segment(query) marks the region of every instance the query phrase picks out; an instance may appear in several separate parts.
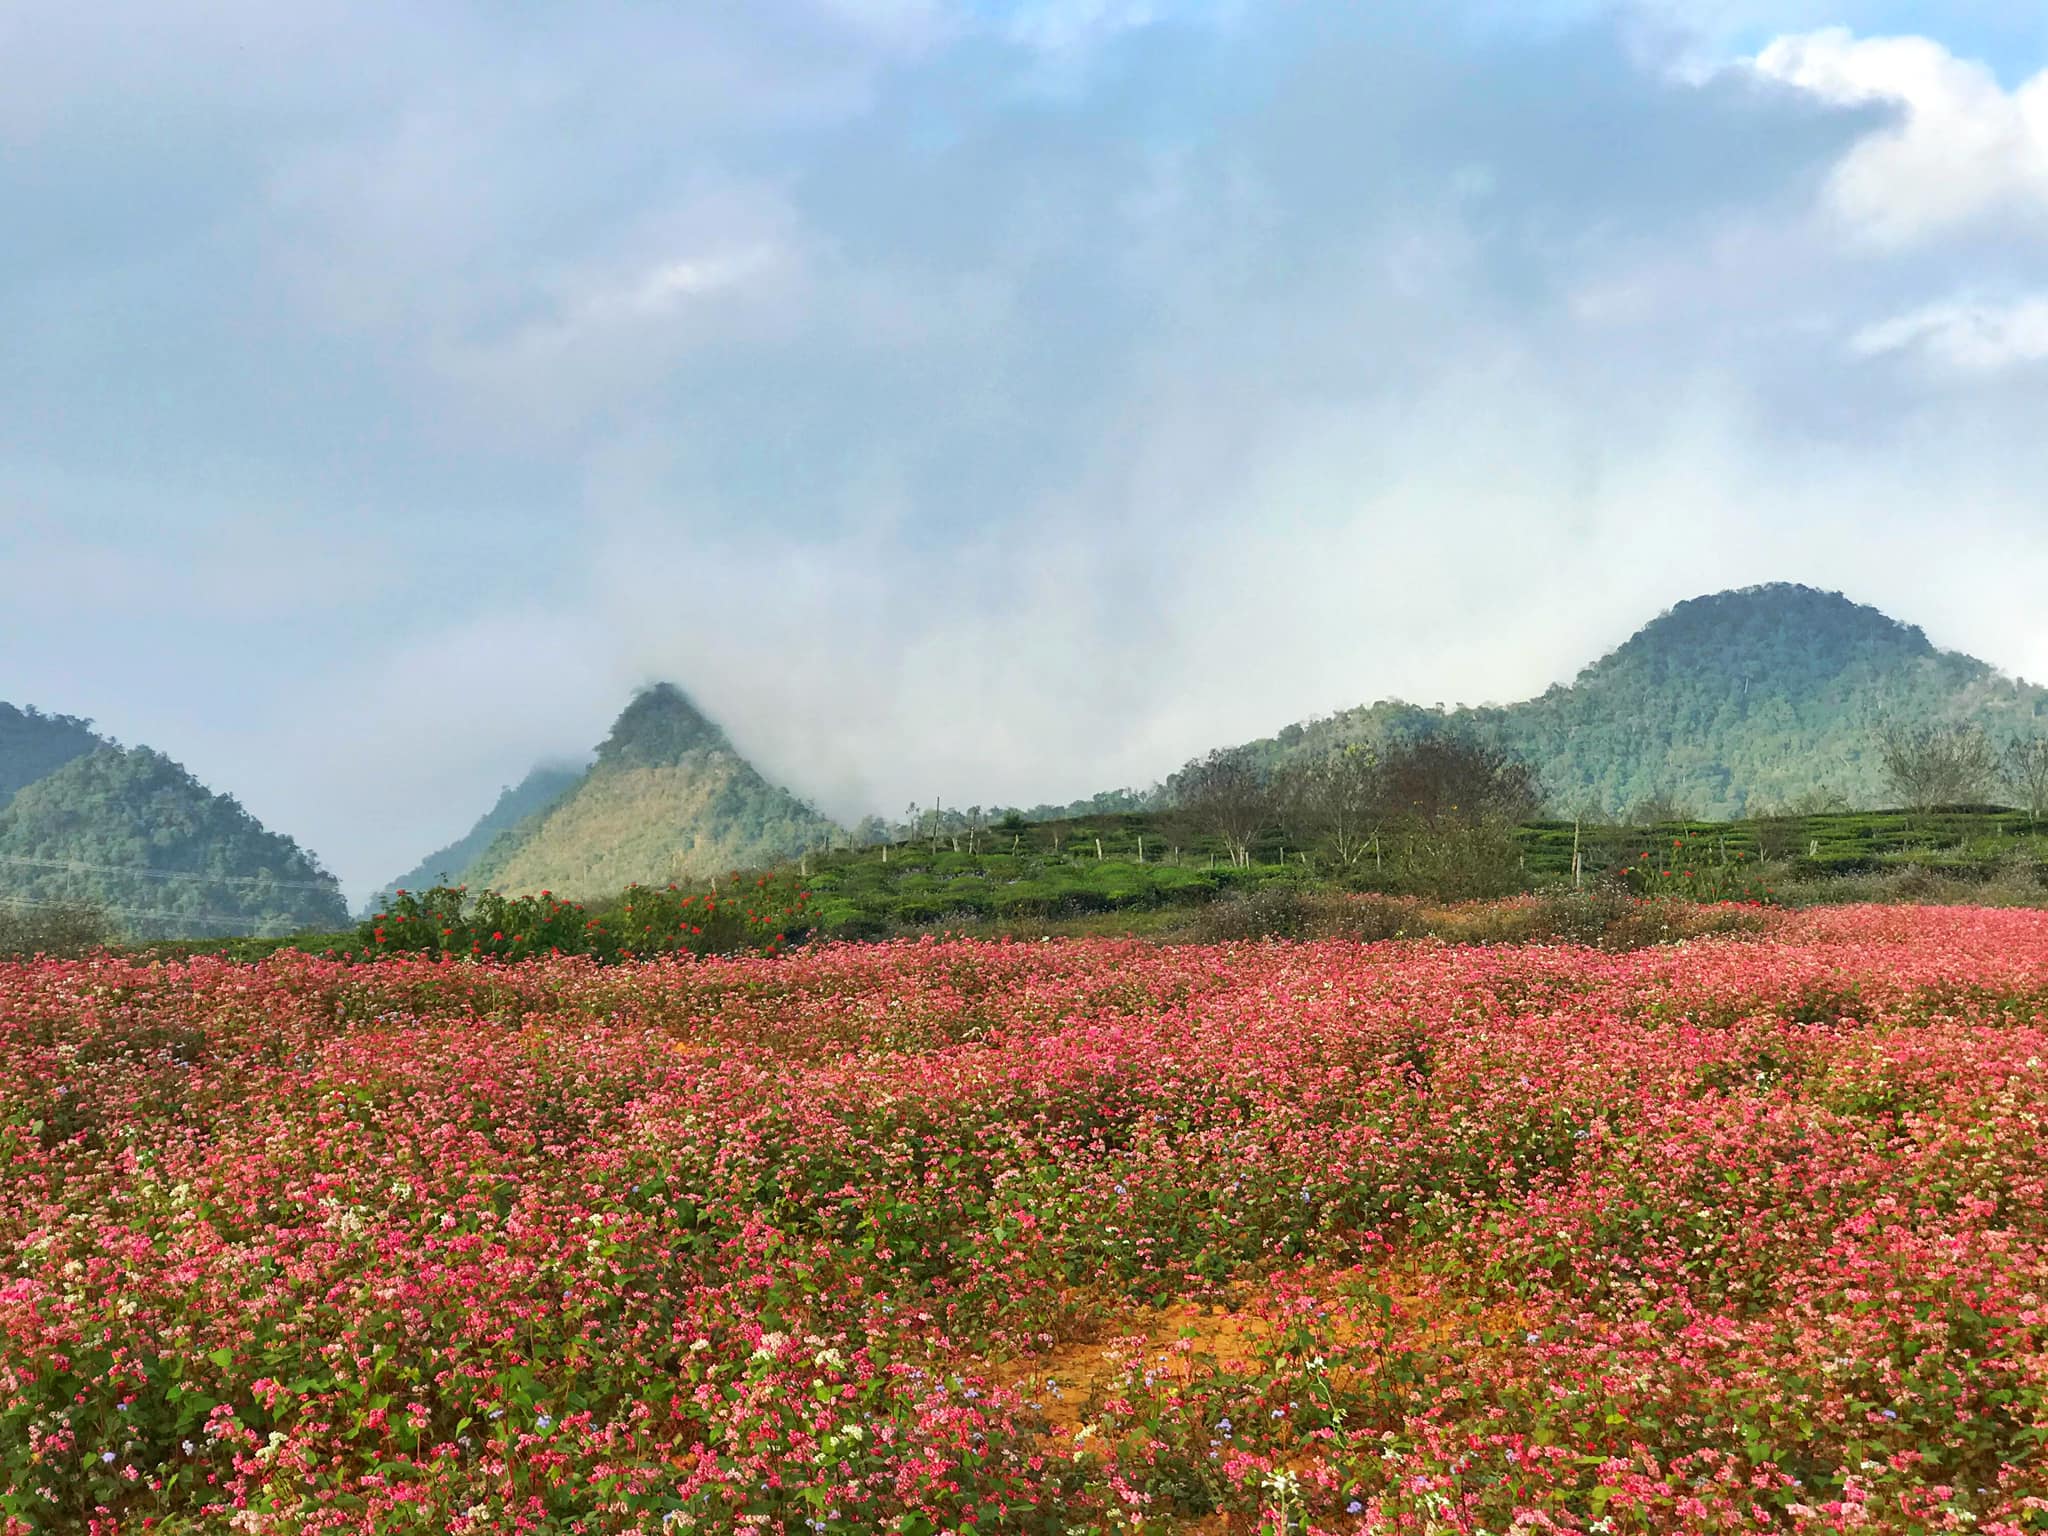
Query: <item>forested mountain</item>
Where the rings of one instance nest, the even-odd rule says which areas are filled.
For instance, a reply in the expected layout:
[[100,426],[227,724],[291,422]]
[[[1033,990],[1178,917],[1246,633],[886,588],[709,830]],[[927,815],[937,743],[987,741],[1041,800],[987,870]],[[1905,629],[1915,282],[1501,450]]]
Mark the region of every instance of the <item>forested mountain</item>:
[[22,709],[0,702],[0,806],[20,789],[76,758],[93,751],[104,744],[90,729],[90,722],[70,716],[44,714],[33,708]]
[[578,898],[615,893],[630,883],[661,884],[785,860],[838,834],[832,823],[784,789],[771,785],[735,751],[726,737],[674,685],[662,684],[641,691],[618,718],[590,768],[552,802],[500,833],[470,865],[448,872],[455,882],[518,893],[543,890]]
[[1679,603],[1566,684],[1519,704],[1437,711],[1391,700],[1288,728],[1251,746],[1268,763],[1348,745],[1462,729],[1509,748],[1536,767],[1554,810],[1620,811],[1657,798],[1709,818],[1755,814],[1804,800],[1835,796],[1854,806],[1877,805],[1887,796],[1873,737],[1879,722],[1978,721],[1996,741],[2048,729],[2048,691],[2006,677],[1980,660],[1935,648],[1922,631],[1835,593],[1776,583]]
[[585,769],[564,765],[543,765],[533,768],[521,782],[502,791],[496,803],[462,837],[431,854],[380,892],[376,900],[380,905],[394,890],[421,890],[458,879],[474,866],[497,838],[548,809],[581,781]]
[[98,744],[18,788],[0,811],[0,900],[16,907],[86,904],[104,909],[121,931],[151,937],[278,933],[343,926],[349,917],[336,881],[291,839],[268,831],[229,796],[213,793],[173,760],[147,749]]

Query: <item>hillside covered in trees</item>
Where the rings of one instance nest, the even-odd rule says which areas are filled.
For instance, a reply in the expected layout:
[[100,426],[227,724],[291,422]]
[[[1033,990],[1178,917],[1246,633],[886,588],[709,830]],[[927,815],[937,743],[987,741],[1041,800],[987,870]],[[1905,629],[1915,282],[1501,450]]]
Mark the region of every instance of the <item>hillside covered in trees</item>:
[[[86,905],[102,910],[119,931],[149,936],[257,935],[340,926],[348,915],[336,881],[291,839],[267,830],[231,797],[210,791],[179,764],[148,748],[125,748],[94,738],[81,722],[63,721],[61,731],[15,732],[0,743],[0,784],[23,780],[0,804],[0,906],[20,912]],[[29,773],[78,744],[82,732],[91,745],[32,778]],[[51,719],[9,710],[8,726],[25,719]]]
[[545,764],[534,767],[518,784],[504,788],[495,804],[463,836],[433,852],[379,893],[372,905],[382,905],[396,890],[422,890],[453,881],[474,867],[500,836],[513,831],[550,808],[582,780],[584,768]]
[[703,716],[680,689],[665,683],[642,690],[619,716],[589,769],[545,804],[502,831],[466,866],[445,871],[457,883],[515,892],[547,890],[569,897],[609,895],[632,883],[662,884],[779,862],[843,834],[828,820],[789,792],[766,781],[733,747],[722,730]]
[[32,707],[24,709],[0,702],[0,805],[22,788],[105,744],[92,730],[90,721],[70,716],[45,714]]
[[1996,744],[2048,729],[2048,690],[2006,677],[1982,661],[1935,647],[1921,630],[1835,593],[1777,583],[1680,602],[1566,684],[1518,704],[1437,710],[1391,700],[1296,725],[1248,746],[1255,759],[1271,767],[1355,743],[1375,744],[1459,731],[1504,748],[1532,765],[1553,811],[1617,813],[1640,807],[1720,819],[1793,808],[1877,806],[1888,793],[1876,740],[1881,723],[1975,722]]

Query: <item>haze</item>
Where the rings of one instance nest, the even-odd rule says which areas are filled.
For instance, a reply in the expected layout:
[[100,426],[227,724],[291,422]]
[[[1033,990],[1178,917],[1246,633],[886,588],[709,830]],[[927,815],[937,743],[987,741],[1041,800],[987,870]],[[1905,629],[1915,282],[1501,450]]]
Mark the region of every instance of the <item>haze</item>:
[[1299,0],[1294,5],[763,0],[741,5],[38,4],[0,3],[0,557],[0,698],[90,716],[119,739],[156,745],[317,851],[358,895],[458,832],[533,761],[589,748],[640,681],[679,681],[772,773],[846,818],[919,800],[1034,803],[1157,778],[1198,750],[1376,697],[1504,701],[1560,681],[1680,597],[1778,578],[1843,590],[2014,672],[2048,676],[2048,436],[2048,16],[2036,3],[1742,3],[1636,8]]

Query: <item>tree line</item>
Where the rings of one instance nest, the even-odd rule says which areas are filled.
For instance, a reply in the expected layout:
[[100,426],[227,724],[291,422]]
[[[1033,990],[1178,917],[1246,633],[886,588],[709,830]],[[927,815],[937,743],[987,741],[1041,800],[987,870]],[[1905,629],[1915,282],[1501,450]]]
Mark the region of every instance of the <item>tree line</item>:
[[1944,806],[1983,804],[2002,790],[2037,823],[2048,811],[2048,736],[2020,737],[1998,750],[1981,727],[1973,722],[1949,722],[1923,726],[1888,720],[1877,731],[1877,749],[1884,773],[1900,808],[1920,812]]
[[[1351,744],[1316,756],[1273,762],[1250,747],[1218,749],[1188,763],[1166,786],[1170,801],[1190,823],[1217,840],[1235,865],[1250,866],[1257,848],[1286,850],[1340,879],[1451,894],[1491,895],[1519,884],[1513,830],[1543,813],[1544,797],[1536,768],[1510,750],[1476,737],[1447,733],[1381,745]],[[1975,723],[1916,724],[1887,722],[1878,729],[1874,743],[1894,805],[1913,812],[1986,803],[2001,793],[2036,822],[2048,817],[2048,736],[2022,737],[1999,749]],[[1696,819],[1675,801],[1660,797],[1637,805],[1625,819],[1638,826]]]
[[1379,747],[1354,744],[1321,756],[1267,766],[1248,748],[1219,749],[1189,763],[1168,782],[1173,802],[1188,820],[1220,841],[1235,865],[1249,866],[1256,845],[1274,839],[1340,878],[1372,875],[1376,883],[1409,883],[1462,894],[1486,895],[1517,884],[1512,830],[1537,814],[1543,801],[1534,769],[1499,746],[1460,736],[1436,736]]

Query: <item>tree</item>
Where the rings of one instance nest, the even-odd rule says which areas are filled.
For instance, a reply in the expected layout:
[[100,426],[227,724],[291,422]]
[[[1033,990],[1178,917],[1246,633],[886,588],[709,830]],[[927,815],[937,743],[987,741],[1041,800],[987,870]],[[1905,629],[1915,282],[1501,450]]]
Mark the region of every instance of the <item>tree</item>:
[[1534,771],[1525,761],[1502,748],[1459,735],[1436,735],[1409,742],[1387,751],[1380,768],[1387,810],[1432,828],[1494,824],[1516,825],[1533,817],[1542,804]]
[[2002,764],[2004,782],[2020,805],[2027,810],[2031,823],[2038,823],[2048,812],[2048,735],[2015,740],[2007,749]]
[[1847,797],[1823,784],[1809,787],[1774,803],[1757,802],[1745,812],[1749,817],[1772,818],[1804,818],[1845,813],[1855,809]]
[[1526,762],[1501,748],[1460,735],[1437,735],[1405,743],[1386,752],[1380,769],[1382,804],[1390,823],[1400,834],[1402,874],[1407,881],[1433,895],[1452,898],[1492,896],[1514,888],[1519,878],[1512,829],[1535,814],[1541,805],[1534,772]]
[[1375,846],[1387,811],[1380,757],[1371,748],[1356,744],[1290,765],[1277,778],[1278,799],[1290,838],[1317,847],[1340,871],[1354,870]]
[[1634,828],[1644,828],[1692,821],[1697,819],[1692,810],[1668,793],[1658,792],[1639,799],[1623,814],[1624,825]]
[[1275,817],[1272,781],[1248,750],[1218,749],[1188,764],[1174,779],[1173,788],[1179,807],[1202,829],[1222,840],[1234,866],[1249,867],[1252,844]]
[[1881,765],[1890,789],[1904,809],[1915,811],[1982,801],[1995,775],[1996,761],[1982,729],[1973,723],[1952,722],[1914,727],[1889,719],[1877,729],[1877,744]]

